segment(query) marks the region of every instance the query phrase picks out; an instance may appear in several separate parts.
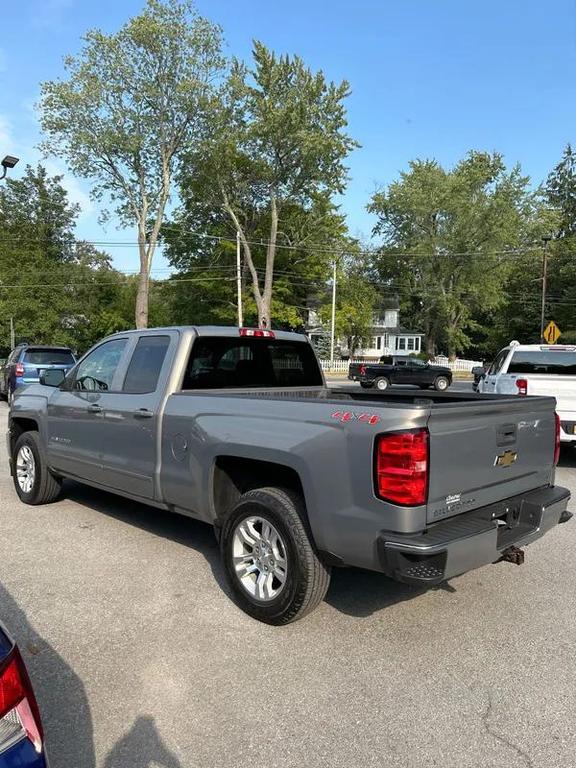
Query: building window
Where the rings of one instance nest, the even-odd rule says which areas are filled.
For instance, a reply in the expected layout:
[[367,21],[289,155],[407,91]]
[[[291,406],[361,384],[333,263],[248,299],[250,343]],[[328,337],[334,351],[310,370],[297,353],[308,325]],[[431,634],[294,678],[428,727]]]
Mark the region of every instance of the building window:
[[397,337],[396,342],[396,349],[399,350],[405,350],[406,348],[406,338],[404,337]]
[[381,350],[381,346],[382,338],[380,337],[376,337],[376,349]]
[[414,340],[415,339],[411,337],[407,339],[407,349],[410,351],[414,351],[415,347]]
[[385,310],[384,326],[391,328],[398,326],[398,310]]

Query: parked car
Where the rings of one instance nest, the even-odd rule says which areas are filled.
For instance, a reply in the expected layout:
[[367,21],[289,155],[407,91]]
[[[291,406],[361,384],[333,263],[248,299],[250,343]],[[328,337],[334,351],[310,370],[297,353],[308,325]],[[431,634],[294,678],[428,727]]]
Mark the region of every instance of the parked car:
[[385,391],[393,384],[414,385],[424,389],[431,387],[439,391],[445,391],[451,384],[453,375],[451,369],[441,366],[433,365],[414,357],[398,356],[385,356],[377,363],[351,363],[349,367],[348,379],[359,382],[363,388],[370,388],[374,387],[380,391]]
[[496,394],[529,395],[543,395],[556,397],[556,409],[560,419],[560,438],[563,443],[576,443],[576,345],[521,344],[512,341],[508,346],[501,350],[479,384],[479,392]]
[[67,347],[22,344],[16,347],[9,356],[0,379],[0,392],[10,403],[16,390],[23,385],[39,382],[41,374],[45,371],[53,369],[62,370],[65,374],[73,367],[76,361],[72,351]]
[[438,392],[422,394],[409,390],[375,393],[329,390],[307,336],[259,329],[208,327],[182,327],[117,333],[97,344],[65,378],[62,370],[45,370],[38,385],[27,386],[14,401],[9,416],[8,446],[15,490],[23,502],[33,505],[55,501],[65,477],[213,524],[220,542],[224,570],[236,602],[251,616],[274,625],[290,622],[310,612],[325,596],[332,566],[353,566],[380,571],[400,581],[422,585],[437,583],[500,558],[520,561],[519,547],[530,543],[567,518],[568,490],[553,485],[559,435],[553,399]]
[[39,711],[30,680],[20,652],[4,627],[0,623],[0,768],[47,768],[47,762],[43,740],[43,731]]

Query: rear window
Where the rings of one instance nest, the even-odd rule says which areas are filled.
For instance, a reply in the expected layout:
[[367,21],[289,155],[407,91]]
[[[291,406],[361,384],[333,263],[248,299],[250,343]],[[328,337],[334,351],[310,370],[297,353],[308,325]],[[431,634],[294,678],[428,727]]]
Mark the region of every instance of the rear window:
[[59,349],[34,349],[28,348],[23,356],[23,362],[33,365],[63,365],[70,366],[74,365],[75,361],[71,351]]
[[317,361],[310,345],[306,343],[263,338],[252,339],[244,338],[207,337],[197,339],[193,346],[183,384],[184,390],[197,389],[236,388],[245,387],[260,388],[320,386],[323,382]]
[[514,353],[508,367],[508,373],[525,374],[547,374],[576,375],[576,351],[560,350],[552,350],[530,351],[519,351]]

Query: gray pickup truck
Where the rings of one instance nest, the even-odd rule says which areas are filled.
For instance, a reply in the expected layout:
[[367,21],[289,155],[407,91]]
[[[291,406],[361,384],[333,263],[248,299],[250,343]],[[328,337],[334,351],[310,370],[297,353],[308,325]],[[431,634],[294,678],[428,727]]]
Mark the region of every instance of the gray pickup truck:
[[521,549],[567,518],[568,491],[553,484],[559,438],[554,399],[439,392],[370,393],[357,390],[329,390],[307,337],[292,333],[220,327],[182,327],[119,333],[100,342],[80,360],[64,379],[61,371],[45,371],[40,384],[25,386],[14,400],[9,419],[8,446],[16,491],[23,502],[34,505],[55,500],[66,477],[136,500],[211,523],[218,534],[226,577],[237,602],[251,616],[272,624],[284,624],[310,612],[325,596],[332,566],[354,566],[379,571],[406,583],[432,585],[502,558],[519,562]]

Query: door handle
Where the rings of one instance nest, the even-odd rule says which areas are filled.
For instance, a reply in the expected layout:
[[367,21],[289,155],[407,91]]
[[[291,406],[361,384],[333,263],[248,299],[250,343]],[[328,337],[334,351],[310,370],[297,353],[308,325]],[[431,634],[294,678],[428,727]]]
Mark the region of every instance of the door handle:
[[154,412],[150,410],[145,408],[137,409],[134,413],[134,417],[140,419],[148,419],[153,417],[154,416]]
[[90,404],[87,409],[89,413],[94,414],[98,414],[102,413],[102,407],[96,404]]

